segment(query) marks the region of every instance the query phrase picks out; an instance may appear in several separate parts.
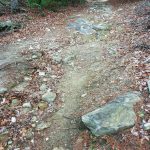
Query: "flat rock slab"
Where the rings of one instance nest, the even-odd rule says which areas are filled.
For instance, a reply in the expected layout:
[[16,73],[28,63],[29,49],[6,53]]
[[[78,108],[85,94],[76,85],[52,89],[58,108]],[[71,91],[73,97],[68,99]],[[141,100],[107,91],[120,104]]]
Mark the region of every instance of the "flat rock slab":
[[108,26],[103,24],[95,24],[91,23],[87,20],[82,18],[79,18],[77,19],[73,22],[69,23],[68,28],[73,29],[74,29],[82,34],[87,35],[89,35],[95,33],[96,31],[103,30],[108,30]]
[[133,109],[133,105],[141,100],[140,93],[138,92],[129,92],[125,94],[116,98],[116,99],[102,107],[94,111],[84,115],[82,118],[83,123],[88,127],[95,136],[100,136],[108,134],[112,134],[124,129],[130,128],[130,127],[134,126],[136,117],[136,115]]

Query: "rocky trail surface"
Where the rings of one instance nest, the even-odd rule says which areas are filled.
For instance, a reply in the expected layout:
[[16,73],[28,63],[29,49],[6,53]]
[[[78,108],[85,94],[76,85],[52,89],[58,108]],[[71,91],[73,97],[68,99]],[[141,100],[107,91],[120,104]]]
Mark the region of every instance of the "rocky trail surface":
[[[64,17],[63,13],[59,13],[60,20],[56,18],[54,24],[49,24],[48,17],[43,19],[39,24],[44,33],[32,36],[23,38],[15,38],[13,43],[0,45],[0,122],[0,138],[1,142],[0,149],[27,150],[60,150],[109,149],[120,149],[121,146],[125,149],[149,149],[147,143],[149,139],[148,131],[150,127],[148,112],[150,108],[148,94],[148,90],[147,81],[149,84],[149,61],[148,34],[149,28],[147,22],[141,21],[143,13],[137,26],[133,26],[137,19],[137,12],[142,13],[142,6],[150,6],[148,1],[120,4],[113,6],[111,2],[97,1],[89,1],[85,7],[81,9],[77,9]],[[100,114],[91,120],[85,115],[93,116],[88,113],[101,107]],[[99,138],[94,136],[98,134],[101,122],[104,129],[104,136]],[[127,104],[133,105],[140,100],[140,104],[134,110]],[[108,103],[120,95],[124,95],[118,98],[117,102]],[[92,132],[92,128],[98,123],[98,129],[96,126]],[[117,134],[113,136],[106,136],[113,133]],[[36,20],[33,24],[37,28]],[[129,116],[124,119],[125,113]],[[105,131],[108,128],[113,129]],[[137,29],[135,33],[134,27]],[[4,36],[2,40],[6,40]],[[141,26],[140,22],[144,23]],[[6,35],[10,38],[12,36]],[[82,123],[84,122],[87,127]],[[127,128],[128,130],[122,131]]]

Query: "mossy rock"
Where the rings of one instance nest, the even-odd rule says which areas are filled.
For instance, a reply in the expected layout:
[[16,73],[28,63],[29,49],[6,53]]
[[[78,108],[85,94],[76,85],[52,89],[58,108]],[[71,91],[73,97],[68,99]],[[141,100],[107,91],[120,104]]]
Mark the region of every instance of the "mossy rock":
[[0,32],[2,32],[7,31],[20,29],[22,26],[20,23],[15,23],[10,20],[6,20],[8,21],[0,21]]

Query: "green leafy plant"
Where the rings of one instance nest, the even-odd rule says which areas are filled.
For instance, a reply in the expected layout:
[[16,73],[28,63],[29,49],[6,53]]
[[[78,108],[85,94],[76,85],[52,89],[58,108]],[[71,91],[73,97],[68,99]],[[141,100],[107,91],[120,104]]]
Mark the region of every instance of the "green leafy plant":
[[78,4],[82,4],[86,1],[84,0],[28,0],[28,3],[30,7],[34,8],[36,7],[40,9],[45,8],[47,8],[51,10],[55,10],[53,11],[60,9],[58,8],[64,7],[69,5],[73,5],[74,6]]

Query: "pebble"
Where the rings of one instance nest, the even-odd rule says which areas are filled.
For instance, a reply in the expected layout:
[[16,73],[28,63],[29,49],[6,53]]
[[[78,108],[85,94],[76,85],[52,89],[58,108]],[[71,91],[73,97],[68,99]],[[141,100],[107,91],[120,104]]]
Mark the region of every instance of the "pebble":
[[32,59],[37,59],[39,57],[36,55],[32,55]]
[[7,88],[1,87],[0,90],[0,94],[3,94],[7,92]]
[[43,130],[49,127],[50,127],[50,123],[44,122],[40,122],[42,123],[37,124],[36,130],[39,130],[37,131],[42,130]]
[[8,140],[7,144],[10,145],[14,142],[12,140]]
[[150,122],[147,122],[149,123],[146,123],[143,125],[143,129],[146,130],[150,130]]
[[46,91],[48,87],[47,86],[46,84],[42,84],[40,87],[40,91]]
[[32,138],[31,143],[34,144],[34,139],[33,140]]
[[34,124],[30,125],[34,128],[36,127],[36,124]]
[[24,108],[31,108],[32,107],[30,102],[27,102],[22,105]]
[[81,95],[82,98],[86,96],[88,94],[86,93]]
[[11,120],[12,123],[15,123],[16,121],[16,117],[12,117]]
[[148,80],[147,85],[148,83],[148,89],[150,94],[150,80]]
[[31,122],[36,122],[37,121],[37,117],[35,116],[33,116],[31,120]]
[[48,103],[43,101],[42,101],[38,103],[38,108],[43,111],[44,110],[47,108],[48,108]]
[[24,79],[26,81],[31,81],[33,79],[31,77],[25,76]]
[[29,112],[30,110],[31,112],[31,108],[27,107],[24,107],[21,112],[21,114],[25,114]]
[[52,31],[48,28],[46,28],[46,31],[48,32]]
[[29,140],[31,140],[32,139],[34,135],[33,134],[32,129],[29,129],[26,134],[26,138]]
[[150,63],[150,58],[148,58],[143,62],[146,63]]
[[45,76],[45,72],[41,72],[40,70],[39,75],[40,76]]
[[11,103],[11,106],[17,106],[19,104],[19,100],[17,99],[13,99]]
[[24,150],[30,150],[30,147],[25,147]]
[[54,53],[52,57],[54,62],[55,61],[57,63],[61,63],[62,59],[59,53],[56,53],[55,55]]
[[51,77],[52,79],[56,79],[58,77],[56,75],[52,75]]
[[48,103],[52,103],[55,99],[56,97],[56,93],[48,91],[42,96],[42,100],[48,102]]
[[33,47],[31,46],[30,45],[29,50],[33,50]]
[[47,78],[43,78],[43,81],[46,82],[49,80]]

